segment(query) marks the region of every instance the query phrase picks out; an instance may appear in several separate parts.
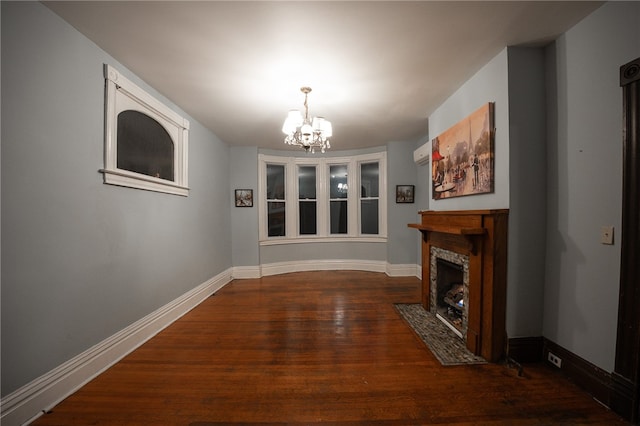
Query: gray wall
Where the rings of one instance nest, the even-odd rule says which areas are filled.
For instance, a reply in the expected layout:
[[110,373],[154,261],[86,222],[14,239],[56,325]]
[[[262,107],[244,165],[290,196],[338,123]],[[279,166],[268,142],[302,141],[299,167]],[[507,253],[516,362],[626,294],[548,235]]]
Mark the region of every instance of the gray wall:
[[417,264],[420,251],[416,249],[415,242],[417,231],[408,227],[408,223],[416,223],[416,214],[420,201],[419,194],[414,194],[414,203],[396,203],[396,185],[413,185],[417,187],[417,169],[413,159],[414,144],[403,142],[389,142],[387,146],[388,186],[388,225],[387,260],[390,264]]
[[[601,7],[559,38],[547,51],[548,91],[548,116],[547,249],[544,295],[544,336],[609,372],[614,368],[619,283],[622,167],[622,98],[619,83],[619,67],[640,56],[640,2],[610,2]],[[599,233],[602,225],[615,225],[615,246],[600,245]]]
[[38,2],[2,3],[2,153],[1,158],[2,188],[2,286],[1,315],[2,396],[12,392],[204,282],[231,267],[228,147],[190,117],[189,170],[190,196],[183,197],[105,185],[98,170],[103,166],[104,90],[103,63],[108,63],[159,98],[164,99],[129,72],[119,63]]
[[[416,208],[411,223],[421,223],[422,217],[418,212],[431,209],[430,204],[432,202],[431,197],[432,178],[431,173],[431,168],[430,164],[425,164],[421,165],[416,165]],[[414,229],[414,235],[417,256],[416,263],[420,266],[422,263],[421,255],[422,245],[422,234],[418,231]],[[427,134],[413,146],[414,150],[428,143],[430,144],[430,135]],[[420,269],[418,275],[422,274]]]
[[[417,215],[417,212],[431,209],[430,203],[432,202],[431,197],[432,178],[431,173],[431,164],[424,164],[422,165],[416,165],[416,215],[416,220],[421,221],[421,216]],[[428,143],[430,148],[430,137],[427,133],[421,140],[417,142],[413,148],[415,150]]]
[[382,242],[377,243],[365,242],[327,242],[325,243],[302,243],[275,245],[261,247],[261,262],[265,265],[282,262],[290,262],[314,260],[345,260],[386,261],[386,244]]
[[540,336],[542,332],[542,323],[545,247],[546,199],[546,143],[544,50],[540,48],[527,48],[509,47],[508,51],[509,119],[509,231],[508,244],[509,248],[507,310],[508,333],[510,338],[519,337]]
[[[258,147],[239,146],[230,148],[230,175],[231,187],[229,194],[231,201],[231,228],[233,237],[232,246],[232,261],[234,267],[251,266],[256,266],[260,264],[259,252],[258,209]],[[236,189],[253,189],[254,203],[252,208],[241,207],[235,207],[234,193]]]
[[[506,327],[508,337],[540,336],[542,331],[541,317],[543,294],[542,271],[544,267],[544,246],[540,239],[544,234],[544,210],[537,207],[544,195],[542,191],[544,176],[541,181],[532,180],[534,175],[544,173],[544,96],[542,52],[531,49],[505,48],[438,108],[430,118],[430,131],[433,138],[487,102],[495,102],[495,193],[429,201],[432,210],[460,210],[509,208],[509,238]],[[531,191],[531,199],[526,198],[526,191]]]
[[467,81],[439,107],[429,117],[429,132],[432,139],[449,128],[488,102],[495,102],[495,127],[497,131],[495,138],[495,193],[436,200],[431,200],[429,208],[436,211],[457,210],[509,208],[509,148],[508,73],[508,57],[506,47],[471,78]]

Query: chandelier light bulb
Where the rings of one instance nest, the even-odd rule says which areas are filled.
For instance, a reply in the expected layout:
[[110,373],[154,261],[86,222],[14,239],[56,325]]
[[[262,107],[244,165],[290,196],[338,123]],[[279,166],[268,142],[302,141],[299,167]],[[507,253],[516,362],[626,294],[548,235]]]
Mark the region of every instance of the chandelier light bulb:
[[[323,120],[322,127],[322,132],[325,137],[328,138],[332,137],[332,127],[331,122],[327,121],[328,120]],[[327,143],[328,145],[328,140]]]
[[301,127],[301,132],[303,137],[308,138],[314,133],[314,130],[310,124],[306,123]]
[[314,117],[313,119],[313,123],[312,128],[313,126],[313,131],[320,132],[322,132],[323,128],[323,122],[325,121],[323,117]]

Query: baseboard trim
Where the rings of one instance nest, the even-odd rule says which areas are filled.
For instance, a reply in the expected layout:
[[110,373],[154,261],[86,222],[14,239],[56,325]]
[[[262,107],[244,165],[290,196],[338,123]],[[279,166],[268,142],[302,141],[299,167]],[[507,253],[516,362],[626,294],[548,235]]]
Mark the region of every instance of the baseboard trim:
[[233,267],[232,275],[233,279],[252,279],[261,277],[261,271],[259,266],[242,266],[238,267]]
[[612,375],[612,391],[610,399],[610,408],[619,415],[635,424],[637,423],[637,408],[638,395],[636,393],[637,387],[635,383],[615,372]]
[[510,338],[508,341],[508,346],[507,353],[510,358],[520,363],[533,363],[542,361],[543,357],[543,339],[542,335],[537,337],[532,337]]
[[556,368],[548,360],[549,351],[559,357],[562,361],[560,369],[570,380],[577,384],[599,401],[607,407],[611,407],[611,396],[613,392],[613,382],[611,374],[576,355],[557,344],[543,337],[543,361]]
[[231,270],[229,269],[206,281],[190,291],[66,362],[1,399],[0,404],[1,408],[0,423],[7,426],[20,425],[31,422],[133,351],[231,281]]
[[307,261],[302,261],[280,262],[261,265],[261,276],[268,276],[294,272],[313,271],[336,270],[356,270],[386,273],[387,265],[386,261],[349,260],[348,260],[311,260]]
[[416,276],[417,265],[413,264],[393,264],[387,263],[386,268],[386,275],[393,277]]
[[299,261],[277,262],[255,266],[248,266],[234,267],[232,273],[233,279],[253,279],[268,276],[296,272],[335,270],[356,270],[372,272],[381,272],[393,277],[406,276],[415,276],[419,278],[418,273],[421,269],[420,265],[410,264],[393,264],[383,261],[353,260],[332,260],[315,260]]

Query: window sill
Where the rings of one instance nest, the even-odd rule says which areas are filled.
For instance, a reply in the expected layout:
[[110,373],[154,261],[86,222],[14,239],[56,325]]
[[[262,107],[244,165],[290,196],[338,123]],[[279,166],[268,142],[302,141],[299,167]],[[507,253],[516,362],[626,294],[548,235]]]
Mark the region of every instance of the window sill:
[[387,237],[374,236],[370,237],[363,236],[351,237],[344,236],[346,237],[330,236],[332,237],[315,237],[293,238],[280,237],[282,238],[273,237],[267,240],[263,240],[259,242],[259,246],[281,245],[290,244],[326,243],[341,243],[345,242],[350,243],[387,243]]
[[101,169],[98,171],[104,174],[104,183],[114,185],[146,190],[183,196],[188,196],[189,188],[178,185],[172,182],[140,174],[122,170],[113,170]]

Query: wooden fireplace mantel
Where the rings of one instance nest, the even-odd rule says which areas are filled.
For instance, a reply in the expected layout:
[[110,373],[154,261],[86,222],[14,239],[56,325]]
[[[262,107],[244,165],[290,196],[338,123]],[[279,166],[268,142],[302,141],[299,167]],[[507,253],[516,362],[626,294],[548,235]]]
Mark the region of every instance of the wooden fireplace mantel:
[[431,272],[431,246],[469,256],[469,287],[468,324],[465,338],[467,349],[493,363],[499,360],[505,355],[506,336],[505,319],[506,310],[507,242],[508,209],[493,210],[441,211],[420,211],[421,223],[407,225],[422,232],[422,304],[427,311],[431,311],[430,300]]
[[475,254],[477,250],[476,243],[477,239],[473,237],[485,235],[486,231],[485,228],[471,228],[455,226],[448,226],[440,224],[409,224],[408,226],[417,229],[423,233],[424,238],[428,240],[428,234],[432,232],[457,235],[462,236],[468,241],[470,251]]

